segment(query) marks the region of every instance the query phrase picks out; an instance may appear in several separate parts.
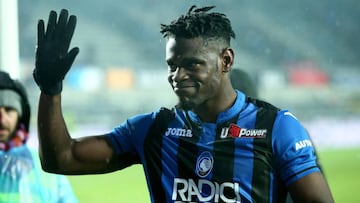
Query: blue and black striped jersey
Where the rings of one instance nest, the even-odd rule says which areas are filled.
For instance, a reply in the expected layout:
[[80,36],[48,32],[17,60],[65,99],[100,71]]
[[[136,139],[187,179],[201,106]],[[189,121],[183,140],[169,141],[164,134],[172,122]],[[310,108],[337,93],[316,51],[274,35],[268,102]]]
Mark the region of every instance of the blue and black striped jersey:
[[134,116],[115,128],[108,135],[116,154],[125,161],[132,157],[132,161],[124,165],[136,163],[143,164],[152,202],[277,202],[285,200],[286,194],[286,186],[303,177],[319,170],[316,160],[315,151],[308,133],[295,117],[288,111],[279,109],[265,102],[248,98],[242,93],[238,91],[236,100],[233,106],[218,115],[216,123],[203,123],[194,112],[175,109],[163,117],[159,115],[164,111],[160,111]]

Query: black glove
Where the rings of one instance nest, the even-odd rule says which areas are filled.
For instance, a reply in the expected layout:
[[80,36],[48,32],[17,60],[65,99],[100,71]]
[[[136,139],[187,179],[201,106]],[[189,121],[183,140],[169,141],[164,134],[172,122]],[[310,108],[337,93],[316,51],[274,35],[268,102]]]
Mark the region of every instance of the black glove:
[[75,58],[79,52],[79,48],[75,47],[68,52],[70,44],[76,25],[76,16],[72,15],[68,18],[68,10],[62,9],[57,22],[57,14],[54,10],[50,12],[47,27],[45,32],[43,20],[39,20],[38,25],[36,56],[35,68],[33,74],[34,79],[42,92],[49,95],[55,95],[61,93],[62,89],[62,82],[66,74],[70,68]]

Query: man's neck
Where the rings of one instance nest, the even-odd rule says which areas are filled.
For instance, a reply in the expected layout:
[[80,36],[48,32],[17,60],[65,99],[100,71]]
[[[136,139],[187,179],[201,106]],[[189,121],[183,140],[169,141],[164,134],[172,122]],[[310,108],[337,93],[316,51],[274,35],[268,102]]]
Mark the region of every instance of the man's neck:
[[227,94],[223,94],[221,97],[216,100],[210,101],[198,106],[192,110],[199,116],[199,117],[203,122],[214,123],[217,121],[217,118],[220,113],[225,111],[231,107],[235,102],[237,95],[237,94],[232,88],[232,91],[228,91],[228,93]]

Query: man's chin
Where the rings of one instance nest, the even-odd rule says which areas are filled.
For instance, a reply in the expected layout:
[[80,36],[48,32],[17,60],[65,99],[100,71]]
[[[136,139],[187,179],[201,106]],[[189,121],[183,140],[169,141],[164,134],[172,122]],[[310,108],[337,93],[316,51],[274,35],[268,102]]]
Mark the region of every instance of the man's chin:
[[180,100],[177,105],[177,109],[178,108],[188,111],[186,110],[192,110],[194,108],[195,104],[193,102],[187,101],[182,101]]
[[3,142],[7,142],[11,136],[8,130],[6,129],[0,129],[0,141]]

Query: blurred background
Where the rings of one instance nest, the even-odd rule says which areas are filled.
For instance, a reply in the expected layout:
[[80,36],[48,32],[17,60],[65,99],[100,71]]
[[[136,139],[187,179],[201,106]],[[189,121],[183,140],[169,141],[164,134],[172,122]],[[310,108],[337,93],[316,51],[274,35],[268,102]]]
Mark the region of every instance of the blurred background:
[[[0,68],[9,71],[12,75],[25,83],[29,91],[32,108],[32,130],[33,144],[36,145],[36,122],[37,100],[40,93],[32,78],[38,18],[47,21],[50,10],[60,11],[62,7],[78,17],[78,23],[71,45],[80,47],[80,53],[64,82],[63,109],[66,121],[74,137],[107,132],[130,116],[138,113],[149,112],[162,106],[171,107],[177,101],[166,79],[167,71],[165,60],[165,43],[159,31],[161,22],[167,24],[181,14],[185,13],[191,5],[195,4],[199,6],[216,5],[215,11],[225,13],[231,20],[236,36],[232,43],[235,53],[235,67],[247,71],[257,86],[259,97],[281,108],[285,108],[293,112],[309,131],[318,150],[330,185],[337,202],[360,202],[360,196],[355,190],[360,179],[356,171],[360,169],[360,6],[359,0],[307,0],[297,1],[275,0],[270,1],[232,0],[144,0],[128,1],[106,0],[101,1],[91,0],[84,1],[58,0],[0,0],[0,38]],[[114,174],[93,176],[70,177],[81,202],[97,202],[97,197],[108,202],[149,202],[141,167],[136,166]],[[131,184],[135,189],[135,196]]]

